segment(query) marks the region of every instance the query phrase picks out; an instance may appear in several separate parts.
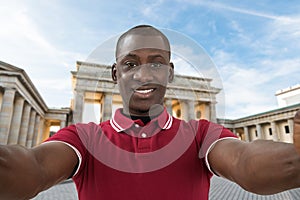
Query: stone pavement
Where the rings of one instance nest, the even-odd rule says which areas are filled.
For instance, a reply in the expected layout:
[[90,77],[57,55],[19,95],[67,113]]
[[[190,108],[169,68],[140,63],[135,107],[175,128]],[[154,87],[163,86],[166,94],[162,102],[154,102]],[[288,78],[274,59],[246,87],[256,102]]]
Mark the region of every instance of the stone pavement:
[[[210,196],[209,200],[300,200],[300,188],[298,189],[291,190],[274,195],[262,196],[247,192],[239,187],[237,184],[231,182],[221,178],[213,176],[211,184]],[[41,193],[36,197],[31,200],[78,200],[76,191],[75,186],[72,181],[68,181],[53,187]]]

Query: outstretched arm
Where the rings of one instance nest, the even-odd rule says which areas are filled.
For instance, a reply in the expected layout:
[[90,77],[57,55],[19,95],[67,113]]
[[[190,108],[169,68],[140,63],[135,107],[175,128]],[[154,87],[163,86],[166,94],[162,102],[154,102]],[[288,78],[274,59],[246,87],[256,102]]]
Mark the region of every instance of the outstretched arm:
[[296,150],[300,156],[300,109],[296,114],[294,120],[294,136],[293,134],[294,143]]
[[[248,143],[236,140],[225,140],[217,142],[217,143],[209,154],[209,161],[213,169],[217,174],[235,182],[245,189],[251,192],[261,194],[272,194],[293,188],[300,187],[300,157],[296,150],[295,146],[300,153],[300,141],[296,141],[295,145],[282,142],[276,142],[265,140],[258,140]],[[300,115],[298,110],[298,114],[295,116],[294,123],[295,121],[294,132],[295,136],[300,138]]]
[[40,192],[56,184],[70,176],[78,161],[76,154],[72,149],[63,143],[55,142],[50,142],[38,146],[32,149],[28,149],[18,145],[7,146],[3,145],[0,146],[0,199],[29,199],[36,195]]

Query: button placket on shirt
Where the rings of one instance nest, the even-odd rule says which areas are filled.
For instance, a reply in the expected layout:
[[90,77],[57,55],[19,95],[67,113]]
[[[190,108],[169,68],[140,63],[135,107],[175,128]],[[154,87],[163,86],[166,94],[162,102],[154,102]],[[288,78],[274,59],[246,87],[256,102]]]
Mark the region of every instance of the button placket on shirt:
[[148,124],[145,126],[143,126],[143,124],[134,123],[132,127],[133,127],[132,131],[133,135],[135,135],[137,143],[137,152],[141,153],[146,152],[150,152],[154,147],[151,146],[156,144],[152,144],[153,142],[153,138],[151,138],[157,134],[157,133],[161,131],[161,129],[158,124],[157,122],[150,122],[150,124]]
[[150,142],[151,138],[148,137],[148,133],[145,132],[146,129],[148,129],[144,126],[138,125],[140,124],[134,123],[135,131],[137,138],[137,152],[141,153],[145,152],[149,152],[150,148]]

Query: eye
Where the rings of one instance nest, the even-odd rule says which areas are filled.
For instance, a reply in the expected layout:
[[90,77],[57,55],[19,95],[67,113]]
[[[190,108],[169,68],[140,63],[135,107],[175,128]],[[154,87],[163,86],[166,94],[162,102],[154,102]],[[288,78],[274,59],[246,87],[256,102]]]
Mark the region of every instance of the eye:
[[138,66],[135,62],[128,61],[124,63],[126,64],[125,65],[130,68],[134,68],[134,67]]
[[149,65],[153,68],[159,68],[163,65],[160,63],[152,63]]

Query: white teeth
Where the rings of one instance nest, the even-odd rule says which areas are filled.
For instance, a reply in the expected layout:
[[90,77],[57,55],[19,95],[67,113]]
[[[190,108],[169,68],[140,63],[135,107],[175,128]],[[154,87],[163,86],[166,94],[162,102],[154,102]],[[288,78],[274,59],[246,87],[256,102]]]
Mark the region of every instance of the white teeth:
[[154,89],[148,89],[146,90],[134,90],[138,93],[144,94],[152,92]]

